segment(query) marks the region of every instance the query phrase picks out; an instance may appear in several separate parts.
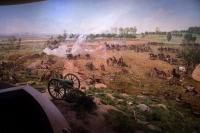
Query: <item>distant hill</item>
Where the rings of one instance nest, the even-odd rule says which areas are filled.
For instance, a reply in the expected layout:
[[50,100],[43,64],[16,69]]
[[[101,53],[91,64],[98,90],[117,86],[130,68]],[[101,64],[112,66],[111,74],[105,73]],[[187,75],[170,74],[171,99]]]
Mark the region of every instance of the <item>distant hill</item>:
[[6,34],[0,33],[0,39],[8,39],[12,37],[13,36],[15,36],[17,38],[29,38],[32,37],[30,38],[38,37],[36,38],[41,37],[45,37],[54,36],[58,36],[58,34],[51,34],[37,33],[14,33]]

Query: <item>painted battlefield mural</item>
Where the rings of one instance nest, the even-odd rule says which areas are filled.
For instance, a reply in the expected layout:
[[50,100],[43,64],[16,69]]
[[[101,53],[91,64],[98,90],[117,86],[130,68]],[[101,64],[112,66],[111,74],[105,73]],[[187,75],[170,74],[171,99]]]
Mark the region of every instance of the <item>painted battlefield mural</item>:
[[166,132],[175,133],[200,132],[200,31],[200,1],[196,0],[164,0],[160,1],[156,0],[127,0],[123,1],[117,0],[66,0],[48,0],[39,2],[15,5],[0,5],[0,82],[14,86],[28,85],[33,87],[54,103],[64,116],[68,122],[73,132],[90,133],[125,133],[134,132],[139,133]]

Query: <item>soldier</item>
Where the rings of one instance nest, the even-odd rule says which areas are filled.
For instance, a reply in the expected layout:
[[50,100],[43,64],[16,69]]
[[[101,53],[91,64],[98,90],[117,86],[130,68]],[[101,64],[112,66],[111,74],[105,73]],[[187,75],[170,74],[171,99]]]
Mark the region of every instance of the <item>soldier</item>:
[[90,54],[86,53],[86,55],[85,53],[86,59],[90,59]]
[[123,63],[123,58],[122,55],[119,59],[119,63]]
[[105,68],[104,64],[101,63],[100,65],[101,69],[101,71],[106,71]]
[[107,62],[107,66],[109,66],[109,58],[105,61]]
[[113,60],[115,64],[117,61],[115,57],[113,55]]
[[90,66],[90,70],[94,70],[95,66],[94,68],[93,62],[92,64],[91,62],[89,68]]

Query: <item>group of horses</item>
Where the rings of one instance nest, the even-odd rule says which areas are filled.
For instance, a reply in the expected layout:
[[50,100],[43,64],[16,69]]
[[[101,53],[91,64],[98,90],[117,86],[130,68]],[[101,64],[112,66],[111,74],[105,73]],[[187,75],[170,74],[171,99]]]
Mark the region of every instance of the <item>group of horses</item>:
[[168,47],[162,47],[162,46],[157,49],[157,50],[161,52],[175,53],[178,53],[179,51],[179,49],[172,48]]
[[[70,53],[71,54],[67,54],[67,58],[68,60],[72,59],[76,59],[74,60],[79,59],[81,58],[80,52],[78,55],[74,55]],[[91,59],[90,54],[86,53],[85,56],[87,60],[90,59]]]
[[107,66],[113,66],[113,68],[115,64],[118,66],[122,66],[123,63],[124,65],[123,57],[122,56],[117,60],[114,56],[112,57],[107,58],[106,62],[107,64]]
[[107,50],[117,50],[118,51],[123,50],[127,50],[130,48],[126,45],[113,44],[109,44],[105,43],[106,49]]
[[170,64],[177,65],[178,63],[178,59],[174,58],[173,58],[169,55],[168,54],[166,55],[162,53],[157,55],[153,53],[149,53],[149,56],[151,60],[155,60],[158,59],[168,62]]
[[151,45],[161,45],[165,43],[161,42],[149,42],[146,44]]
[[123,50],[134,50],[136,52],[147,52],[151,51],[151,50],[150,46],[146,46],[145,44],[141,45],[136,45],[138,46],[134,45],[125,45],[113,44],[109,44],[105,43],[106,49],[107,50],[113,50],[114,52],[114,50],[118,51]]
[[156,68],[152,68],[151,71],[151,76],[156,77],[162,79],[166,79],[170,77],[176,80],[179,80],[181,76],[179,73],[177,73],[175,68],[170,71],[169,69],[167,72],[166,72],[162,70],[159,70],[159,69],[155,67]]
[[196,47],[200,47],[200,44],[198,43],[192,43],[194,44],[190,43],[186,44],[181,43],[180,46],[184,47],[188,46],[192,47],[192,46]]

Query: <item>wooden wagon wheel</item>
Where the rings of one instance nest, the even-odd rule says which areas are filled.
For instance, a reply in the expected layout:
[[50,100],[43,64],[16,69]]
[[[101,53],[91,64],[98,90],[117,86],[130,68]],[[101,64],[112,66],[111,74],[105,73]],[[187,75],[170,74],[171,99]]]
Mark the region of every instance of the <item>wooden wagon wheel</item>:
[[63,83],[62,85],[62,81],[61,83],[58,79],[51,79],[48,84],[48,91],[50,95],[53,99],[60,100],[64,98],[66,94],[66,93]]
[[72,74],[68,73],[70,74],[65,75],[64,78],[65,80],[69,80],[73,81],[73,86],[74,88],[79,89],[80,87],[80,81],[78,77],[76,75]]

